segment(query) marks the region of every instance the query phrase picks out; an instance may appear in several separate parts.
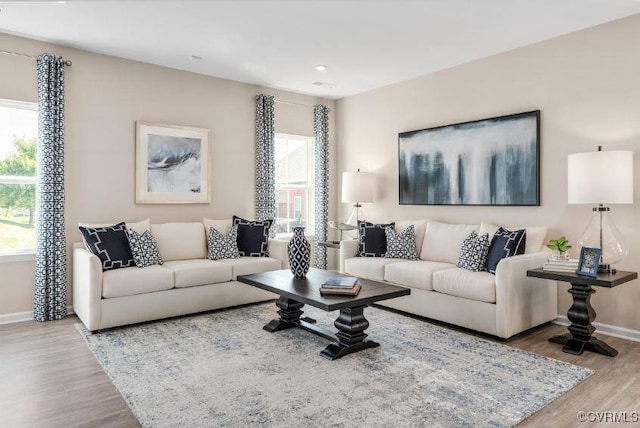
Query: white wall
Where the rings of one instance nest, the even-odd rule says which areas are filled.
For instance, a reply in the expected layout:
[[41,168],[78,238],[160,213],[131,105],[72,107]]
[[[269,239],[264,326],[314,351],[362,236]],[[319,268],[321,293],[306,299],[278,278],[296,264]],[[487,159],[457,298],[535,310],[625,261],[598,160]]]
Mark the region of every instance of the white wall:
[[[203,218],[228,218],[235,214],[249,218],[254,216],[254,198],[255,94],[266,93],[295,104],[275,103],[276,132],[313,135],[313,104],[323,103],[332,110],[330,123],[334,124],[333,101],[259,87],[247,84],[195,74],[0,34],[0,44],[3,49],[35,55],[45,52],[55,53],[73,61],[73,66],[66,69],[66,136],[65,140],[66,218],[68,244],[80,240],[77,222],[93,222],[134,221],[150,217],[152,222],[185,221],[198,221]],[[209,128],[211,132],[210,166],[211,170],[211,203],[195,205],[135,205],[135,120]],[[0,263],[0,315],[32,310],[34,262]],[[0,98],[33,102],[37,101],[35,61],[18,56],[0,55]],[[333,125],[330,140],[335,142]],[[335,147],[330,152],[335,163]],[[336,187],[333,176],[329,185]],[[332,204],[330,213],[336,212]]]
[[[463,223],[478,223],[484,220],[505,225],[546,225],[550,227],[548,239],[565,233],[575,244],[590,218],[591,206],[567,205],[567,154],[595,150],[599,144],[606,150],[634,150],[636,204],[612,206],[613,217],[630,244],[630,255],[618,267],[624,270],[640,271],[640,231],[637,225],[640,214],[640,57],[637,50],[640,37],[640,15],[631,17],[463,65],[340,100],[336,103],[339,172],[361,170],[375,172],[378,180],[378,195],[374,204],[364,204],[364,211],[368,219],[376,221],[430,218]],[[398,133],[430,127],[528,111],[541,109],[541,205],[537,207],[400,206],[398,202]],[[611,289],[597,289],[592,301],[599,322],[640,330],[640,283],[636,281]],[[558,314],[566,314],[571,302],[566,285],[560,285]],[[343,219],[350,212],[349,204],[340,204]]]

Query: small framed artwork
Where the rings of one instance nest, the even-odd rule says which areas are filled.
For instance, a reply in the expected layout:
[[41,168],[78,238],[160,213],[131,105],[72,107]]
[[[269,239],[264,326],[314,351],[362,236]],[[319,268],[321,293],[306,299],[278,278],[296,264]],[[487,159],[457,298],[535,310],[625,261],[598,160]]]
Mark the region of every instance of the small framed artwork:
[[187,204],[206,203],[210,202],[209,163],[209,149],[210,133],[209,129],[173,125],[159,124],[136,121],[136,203],[143,204]]
[[582,247],[579,260],[578,267],[576,273],[583,276],[596,277],[598,271],[601,254],[601,250],[598,248],[586,247]]

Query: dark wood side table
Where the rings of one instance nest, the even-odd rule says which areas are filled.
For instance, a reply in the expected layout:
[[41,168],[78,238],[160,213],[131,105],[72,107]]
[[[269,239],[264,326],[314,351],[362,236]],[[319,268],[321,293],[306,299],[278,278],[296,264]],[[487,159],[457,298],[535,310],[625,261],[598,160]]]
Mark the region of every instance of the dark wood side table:
[[571,283],[571,288],[567,291],[573,296],[573,303],[566,315],[572,324],[568,327],[569,334],[554,336],[549,339],[550,342],[564,344],[563,351],[575,355],[580,355],[586,350],[613,357],[619,353],[604,342],[592,336],[595,329],[592,324],[596,317],[596,313],[590,303],[590,297],[595,291],[591,286],[598,286],[610,288],[638,278],[637,272],[619,271],[612,274],[598,274],[595,278],[578,275],[574,273],[547,271],[540,268],[527,271],[527,276]]

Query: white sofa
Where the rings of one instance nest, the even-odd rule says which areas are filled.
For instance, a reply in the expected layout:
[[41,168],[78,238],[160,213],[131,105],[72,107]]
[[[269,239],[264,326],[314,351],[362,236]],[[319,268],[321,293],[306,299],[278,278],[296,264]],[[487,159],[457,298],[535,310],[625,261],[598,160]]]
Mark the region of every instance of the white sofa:
[[[505,339],[533,327],[555,319],[557,312],[557,287],[555,282],[526,277],[526,271],[543,265],[550,253],[542,251],[547,227],[525,227],[527,234],[525,254],[502,259],[498,264],[495,275],[486,272],[474,272],[456,267],[462,241],[474,229],[478,234],[489,233],[490,239],[499,227],[493,224],[467,225],[449,224],[437,221],[418,220],[401,222],[396,225],[396,230],[401,231],[413,223],[416,233],[416,247],[420,260],[414,261],[373,257],[357,257],[358,240],[341,241],[340,246],[340,271],[350,275],[397,284],[411,289],[411,295],[383,301],[379,305],[482,332]],[[509,227],[513,230],[523,227]]]
[[[131,267],[103,271],[100,259],[85,248],[84,243],[74,243],[73,254],[73,309],[89,331],[95,331],[112,327],[274,299],[276,295],[236,281],[238,275],[288,268],[286,241],[270,239],[268,247],[269,257],[245,257],[212,261],[206,258],[207,252],[205,225],[201,222],[150,224],[142,222],[136,225],[138,232],[148,228],[157,241],[164,263],[143,268]],[[231,227],[231,219],[218,222]]]

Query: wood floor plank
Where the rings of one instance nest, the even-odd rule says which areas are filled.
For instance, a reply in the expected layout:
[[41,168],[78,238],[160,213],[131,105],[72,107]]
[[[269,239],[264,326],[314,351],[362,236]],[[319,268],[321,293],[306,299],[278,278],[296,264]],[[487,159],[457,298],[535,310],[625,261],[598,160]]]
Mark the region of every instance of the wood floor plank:
[[[73,326],[79,320],[74,316],[48,323],[26,322],[0,326],[0,427],[97,427],[120,428],[139,427],[138,423],[123,399]],[[523,427],[551,426],[556,427],[588,426],[579,422],[576,415],[580,412],[640,412],[640,343],[612,337],[599,336],[619,351],[619,356],[612,358],[589,352],[579,356],[564,353],[561,346],[547,341],[550,336],[566,332],[566,327],[550,324],[521,334],[509,341],[507,345],[595,370],[593,376],[554,401],[519,425]],[[617,426],[609,424],[590,423],[589,426]]]

